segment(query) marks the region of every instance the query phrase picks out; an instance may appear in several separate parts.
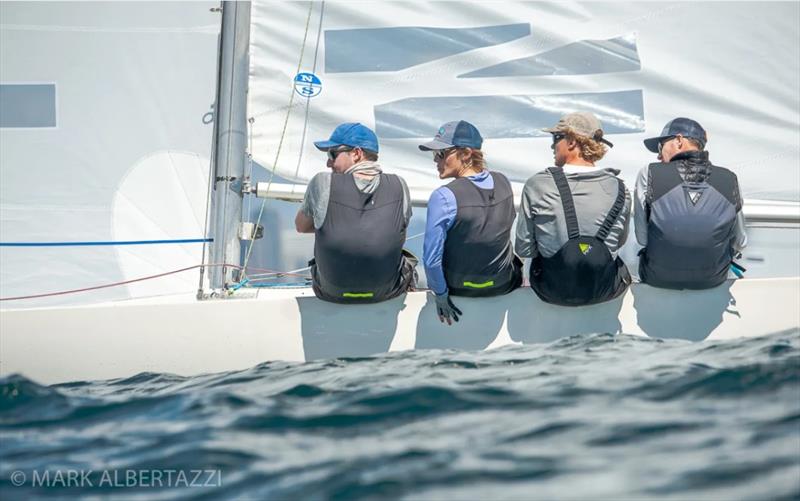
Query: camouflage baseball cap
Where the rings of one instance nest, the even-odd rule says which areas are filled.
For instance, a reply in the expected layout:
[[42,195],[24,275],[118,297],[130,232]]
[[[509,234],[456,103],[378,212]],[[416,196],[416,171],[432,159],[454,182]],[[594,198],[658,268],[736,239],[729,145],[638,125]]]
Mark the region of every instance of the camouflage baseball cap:
[[612,143],[603,138],[603,132],[601,122],[592,113],[586,112],[574,112],[562,116],[558,123],[554,127],[542,129],[543,131],[551,133],[564,132],[570,129],[576,134],[593,140],[601,142],[613,148]]

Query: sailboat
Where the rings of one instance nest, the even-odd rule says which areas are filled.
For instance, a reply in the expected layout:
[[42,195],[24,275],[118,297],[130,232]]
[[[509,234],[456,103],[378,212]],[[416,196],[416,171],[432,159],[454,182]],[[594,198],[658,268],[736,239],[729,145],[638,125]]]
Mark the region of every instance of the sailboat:
[[[0,2],[0,375],[19,373],[44,383],[126,377],[145,371],[186,375],[243,369],[264,362],[364,356],[411,349],[481,350],[597,332],[710,341],[800,329],[800,137],[800,36],[798,3],[668,4],[639,3],[445,2],[254,2],[212,3]],[[743,190],[750,242],[744,256],[748,276],[709,291],[668,291],[637,284],[616,301],[577,309],[543,304],[528,287],[494,299],[457,299],[464,318],[452,327],[439,323],[431,295],[423,290],[375,305],[343,306],[318,301],[307,284],[259,287],[251,264],[281,236],[262,218],[265,206],[301,200],[306,182],[326,166],[311,141],[327,137],[338,122],[361,121],[379,133],[383,170],[404,176],[419,207],[440,183],[428,157],[415,148],[447,120],[467,119],[482,131],[490,167],[508,174],[518,195],[526,178],[552,163],[544,128],[565,112],[590,110],[600,117],[616,146],[603,162],[620,169],[629,187],[640,168],[653,160],[640,144],[678,114],[693,116],[709,130],[712,161],[736,171]],[[635,271],[636,244],[630,241],[621,255]]]

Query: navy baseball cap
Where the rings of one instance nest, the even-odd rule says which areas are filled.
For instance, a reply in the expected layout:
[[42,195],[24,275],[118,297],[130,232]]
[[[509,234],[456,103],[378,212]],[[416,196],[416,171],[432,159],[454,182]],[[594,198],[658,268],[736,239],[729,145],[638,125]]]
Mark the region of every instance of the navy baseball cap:
[[668,122],[664,127],[660,136],[646,139],[644,140],[644,144],[647,149],[654,153],[658,153],[658,146],[661,141],[667,138],[675,136],[680,134],[681,136],[694,139],[701,143],[703,149],[707,141],[707,133],[699,123],[691,119],[683,117],[678,117]]
[[348,146],[354,148],[359,148],[377,153],[379,150],[378,139],[375,133],[370,129],[360,123],[343,123],[335,128],[328,141],[317,141],[313,143],[319,150],[326,151],[343,146]]
[[475,126],[468,122],[462,120],[444,123],[438,130],[433,140],[424,144],[418,145],[419,149],[423,151],[440,150],[455,147],[467,147],[477,149],[481,148],[483,139]]

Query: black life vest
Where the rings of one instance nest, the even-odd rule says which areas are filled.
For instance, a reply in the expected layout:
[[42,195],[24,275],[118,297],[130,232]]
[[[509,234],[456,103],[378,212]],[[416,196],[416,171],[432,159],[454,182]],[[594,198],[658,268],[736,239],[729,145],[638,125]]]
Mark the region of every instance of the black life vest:
[[396,175],[380,174],[380,183],[374,193],[363,193],[357,188],[353,174],[331,173],[330,197],[325,219],[321,228],[315,230],[315,263],[312,267],[313,290],[318,297],[328,301],[340,303],[375,303],[395,297],[406,291],[413,274],[403,272],[402,247],[405,241],[406,229],[403,208],[404,192],[401,182]]
[[664,164],[658,163],[650,164],[648,171],[648,189],[645,200],[648,224],[647,230],[648,238],[646,248],[640,251],[639,273],[642,282],[657,287],[673,289],[705,289],[715,287],[725,281],[733,258],[733,243],[737,213],[742,208],[736,175],[724,168],[710,165],[710,174],[701,182],[685,182],[680,174],[679,167],[680,160]]
[[548,258],[540,254],[532,260],[530,272],[531,287],[543,301],[554,304],[568,306],[579,306],[595,304],[611,300],[623,294],[631,281],[628,269],[619,257],[613,258],[605,242],[611,229],[623,210],[625,201],[625,183],[619,178],[618,194],[614,203],[597,233],[593,236],[581,235],[572,195],[565,175],[562,168],[551,167],[547,169],[554,180],[559,193],[565,216],[569,240],[552,256]]
[[490,172],[495,186],[491,189],[482,189],[466,178],[457,178],[446,186],[455,196],[457,208],[455,221],[448,231],[443,254],[443,270],[450,295],[457,296],[484,297],[505,294],[520,286],[522,281],[522,263],[513,252],[510,235],[515,216],[513,191],[508,180],[502,173]]

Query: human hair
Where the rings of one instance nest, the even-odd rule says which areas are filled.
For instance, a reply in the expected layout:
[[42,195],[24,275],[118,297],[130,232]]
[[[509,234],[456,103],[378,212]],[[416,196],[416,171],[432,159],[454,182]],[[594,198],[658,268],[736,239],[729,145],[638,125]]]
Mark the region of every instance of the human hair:
[[479,149],[464,147],[457,147],[457,151],[460,159],[467,168],[472,168],[479,171],[486,169],[486,163],[483,152]]
[[697,150],[702,151],[704,150],[704,144],[703,144],[698,140],[694,138],[684,136],[684,140],[685,139],[691,144],[697,148]]
[[374,162],[378,161],[378,153],[370,150],[368,150],[361,148],[362,151],[366,160]]
[[574,140],[578,145],[580,149],[580,156],[585,160],[593,163],[598,161],[604,157],[608,150],[608,149],[604,144],[600,142],[582,135],[577,134],[575,131],[570,128],[566,132],[567,140]]

